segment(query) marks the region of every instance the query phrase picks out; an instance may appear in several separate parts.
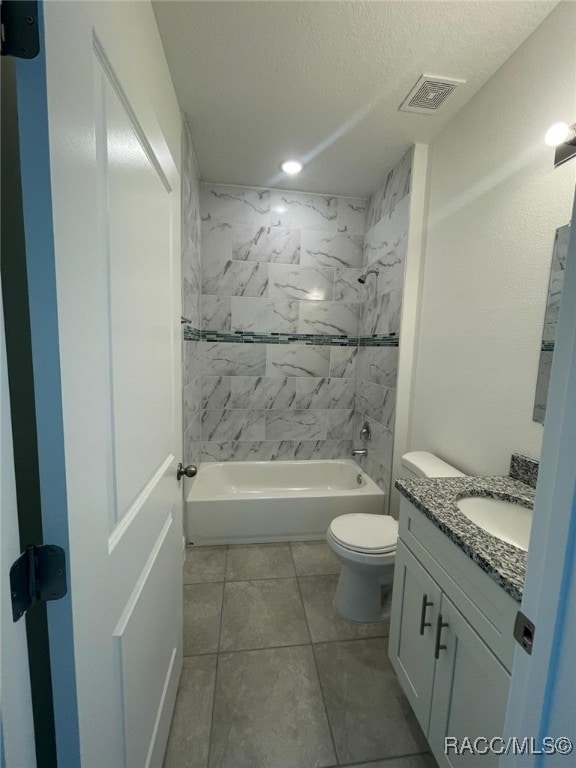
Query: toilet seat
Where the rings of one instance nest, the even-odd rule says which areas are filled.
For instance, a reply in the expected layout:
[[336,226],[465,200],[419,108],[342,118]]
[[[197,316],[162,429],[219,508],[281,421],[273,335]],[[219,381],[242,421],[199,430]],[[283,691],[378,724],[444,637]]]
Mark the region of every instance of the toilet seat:
[[354,513],[341,516],[333,520],[329,528],[329,534],[339,545],[351,551],[368,554],[386,554],[394,552],[396,548],[398,535],[398,523],[395,519],[388,515]]

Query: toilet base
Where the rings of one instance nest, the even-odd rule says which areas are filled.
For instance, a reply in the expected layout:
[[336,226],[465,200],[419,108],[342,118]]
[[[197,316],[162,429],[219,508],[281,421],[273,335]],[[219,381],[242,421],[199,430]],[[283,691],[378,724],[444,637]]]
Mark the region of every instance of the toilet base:
[[367,624],[381,622],[387,620],[390,616],[392,589],[393,565],[389,568],[383,578],[378,578],[371,574],[365,575],[345,565],[342,565],[334,600],[334,608],[341,617],[351,622]]

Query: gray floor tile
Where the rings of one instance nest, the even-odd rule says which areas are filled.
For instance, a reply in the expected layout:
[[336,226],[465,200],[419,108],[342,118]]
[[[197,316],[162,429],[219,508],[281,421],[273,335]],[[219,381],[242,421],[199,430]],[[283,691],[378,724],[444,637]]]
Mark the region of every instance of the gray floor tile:
[[311,646],[304,646],[220,655],[216,687],[209,768],[317,768],[334,765],[336,761],[317,676]]
[[265,580],[231,582],[225,583],[220,646],[220,651],[251,649],[293,645],[310,642],[305,616],[296,579],[263,579]]
[[430,749],[401,689],[387,655],[387,639],[370,639],[314,645],[320,676],[339,761],[343,763],[350,763],[416,754]]
[[339,574],[340,564],[330,548],[325,542],[292,542],[291,546],[296,572],[298,576],[329,574]]
[[216,655],[185,658],[172,721],[163,768],[206,768],[207,764],[216,671]]
[[227,554],[226,581],[290,577],[295,575],[289,544],[265,544],[263,545],[248,545],[230,546]]
[[207,653],[217,652],[224,583],[219,583],[184,585],[184,656]]
[[415,755],[374,762],[358,764],[354,764],[353,768],[439,768],[436,762],[431,754]]
[[210,582],[220,582],[224,581],[225,566],[226,558],[226,546],[211,546],[209,547],[192,547],[187,549],[184,570],[184,584],[192,584]]
[[337,614],[333,606],[333,602],[338,579],[337,575],[303,577],[299,579],[303,602],[310,630],[312,642],[323,642],[337,640],[345,640],[359,638],[389,636],[389,621],[375,624],[362,624],[346,621]]

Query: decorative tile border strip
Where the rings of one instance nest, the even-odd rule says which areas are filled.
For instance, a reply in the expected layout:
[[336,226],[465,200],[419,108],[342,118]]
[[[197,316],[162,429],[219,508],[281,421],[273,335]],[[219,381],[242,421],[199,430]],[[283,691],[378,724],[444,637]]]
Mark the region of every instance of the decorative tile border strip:
[[392,334],[394,335],[380,336],[375,335],[373,336],[360,336],[358,342],[360,347],[374,347],[378,346],[395,347],[399,347],[399,336]]
[[358,346],[358,338],[341,335],[331,335],[288,333],[270,333],[246,331],[219,332],[207,330],[202,330],[201,335],[202,340],[210,342],[244,343],[261,344],[279,344],[283,345],[292,344],[339,346]]
[[185,341],[199,341],[201,337],[201,330],[194,328],[190,325],[186,324],[187,325],[183,325],[183,337]]
[[276,344],[280,345],[297,344],[321,346],[355,347],[360,346],[368,347],[379,346],[397,347],[400,339],[396,336],[355,336],[316,334],[265,333],[246,331],[224,332],[220,331],[200,330],[186,324],[184,328],[184,341],[200,341],[228,343]]

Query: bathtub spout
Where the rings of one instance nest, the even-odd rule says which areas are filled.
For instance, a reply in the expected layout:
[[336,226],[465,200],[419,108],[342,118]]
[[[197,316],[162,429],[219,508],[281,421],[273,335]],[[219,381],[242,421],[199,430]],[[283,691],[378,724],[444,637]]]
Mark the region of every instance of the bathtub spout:
[[357,457],[355,456],[365,457],[368,455],[368,451],[365,447],[361,449],[353,449],[351,453],[353,454],[351,455]]

